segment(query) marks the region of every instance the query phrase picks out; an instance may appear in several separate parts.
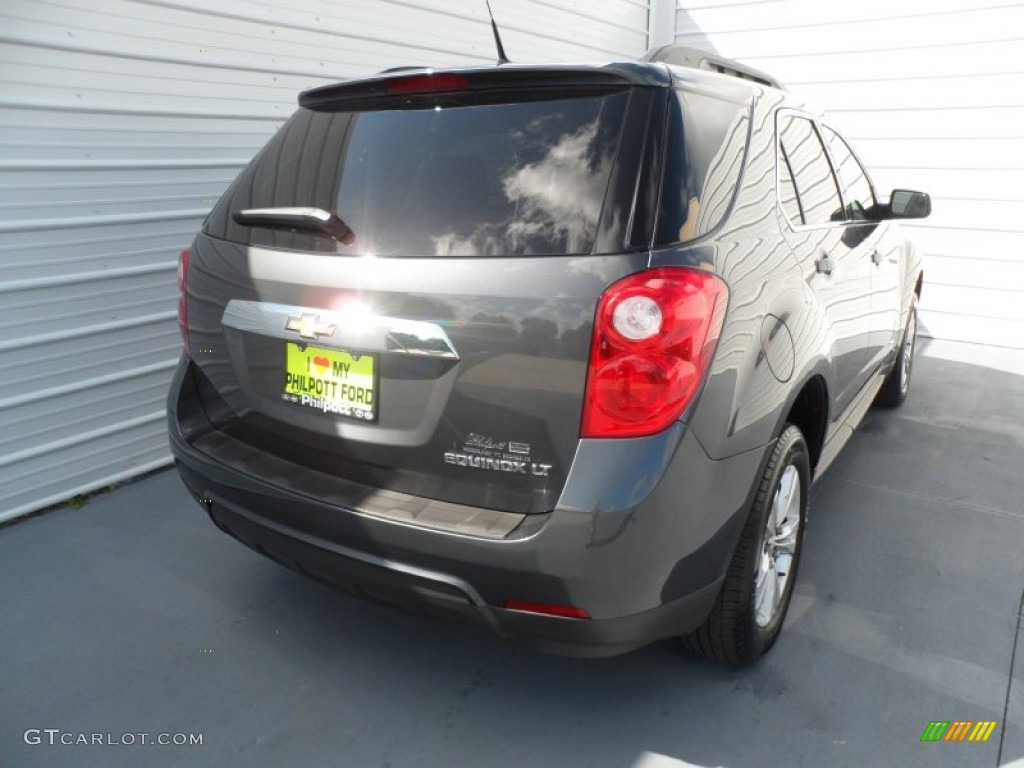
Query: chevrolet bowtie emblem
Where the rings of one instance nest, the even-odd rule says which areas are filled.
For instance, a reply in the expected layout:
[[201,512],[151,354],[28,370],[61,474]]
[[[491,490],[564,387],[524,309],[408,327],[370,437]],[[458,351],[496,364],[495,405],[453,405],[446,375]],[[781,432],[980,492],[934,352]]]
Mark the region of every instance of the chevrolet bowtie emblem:
[[298,317],[289,317],[285,325],[285,330],[297,332],[302,338],[315,339],[322,336],[333,336],[337,327],[332,324],[321,324],[319,315],[310,313],[309,315],[305,313]]

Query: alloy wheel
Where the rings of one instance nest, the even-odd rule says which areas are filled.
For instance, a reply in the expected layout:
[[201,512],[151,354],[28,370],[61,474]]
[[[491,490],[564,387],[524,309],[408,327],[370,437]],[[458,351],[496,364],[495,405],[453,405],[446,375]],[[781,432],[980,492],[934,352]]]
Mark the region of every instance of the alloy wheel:
[[775,617],[782,603],[793,566],[801,520],[801,494],[800,477],[797,467],[792,464],[786,467],[779,480],[768,516],[755,578],[754,608],[757,625],[762,628],[767,627]]
[[912,308],[904,340],[901,356],[902,375],[901,380],[901,393],[905,396],[909,389],[916,335],[917,317],[916,310]]

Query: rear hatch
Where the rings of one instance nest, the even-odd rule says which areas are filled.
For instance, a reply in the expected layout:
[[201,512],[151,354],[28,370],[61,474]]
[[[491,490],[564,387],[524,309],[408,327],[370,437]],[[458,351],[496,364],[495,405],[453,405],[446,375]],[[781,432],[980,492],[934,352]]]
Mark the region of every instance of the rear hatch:
[[187,320],[202,403],[216,426],[252,446],[312,469],[365,485],[465,505],[522,513],[548,512],[556,503],[577,446],[595,306],[607,285],[646,266],[656,184],[657,154],[665,91],[652,70],[627,68],[507,68],[445,73],[407,73],[303,93],[298,110],[225,193],[193,245],[188,267]]

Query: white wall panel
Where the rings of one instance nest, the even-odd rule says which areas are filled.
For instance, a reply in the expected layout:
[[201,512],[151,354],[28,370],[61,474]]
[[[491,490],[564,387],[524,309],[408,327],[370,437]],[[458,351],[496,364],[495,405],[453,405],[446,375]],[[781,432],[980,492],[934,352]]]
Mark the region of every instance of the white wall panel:
[[962,258],[932,254],[929,258],[929,286],[941,285],[951,288],[963,287],[972,288],[983,288],[1013,292],[1013,286],[1024,284],[1024,260],[1016,259],[995,259],[978,256],[967,262]]
[[[488,64],[496,55],[483,0],[307,0],[290,4],[253,0],[4,0],[0,5],[0,342],[0,521],[168,463],[163,400],[180,345],[176,325],[175,259],[230,181],[295,107],[299,90],[400,65]],[[493,0],[509,57],[518,62],[601,60],[638,57],[648,46],[648,0]]]
[[862,0],[856,3],[815,0],[682,0],[677,11],[677,42],[716,51],[772,73],[810,103],[822,109],[849,135],[883,195],[896,186],[922,189],[934,195],[934,214],[926,221],[905,226],[925,252],[925,287],[922,300],[922,333],[933,337],[1024,348],[1024,146],[1024,2],[989,0]]

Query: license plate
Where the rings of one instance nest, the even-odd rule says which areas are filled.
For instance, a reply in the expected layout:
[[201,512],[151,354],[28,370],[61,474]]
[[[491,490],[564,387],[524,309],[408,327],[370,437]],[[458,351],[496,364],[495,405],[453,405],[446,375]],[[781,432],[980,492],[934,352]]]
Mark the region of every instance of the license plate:
[[366,354],[360,355],[346,351],[288,342],[287,347],[283,399],[297,405],[364,421],[375,421],[377,416],[377,373],[375,357]]

